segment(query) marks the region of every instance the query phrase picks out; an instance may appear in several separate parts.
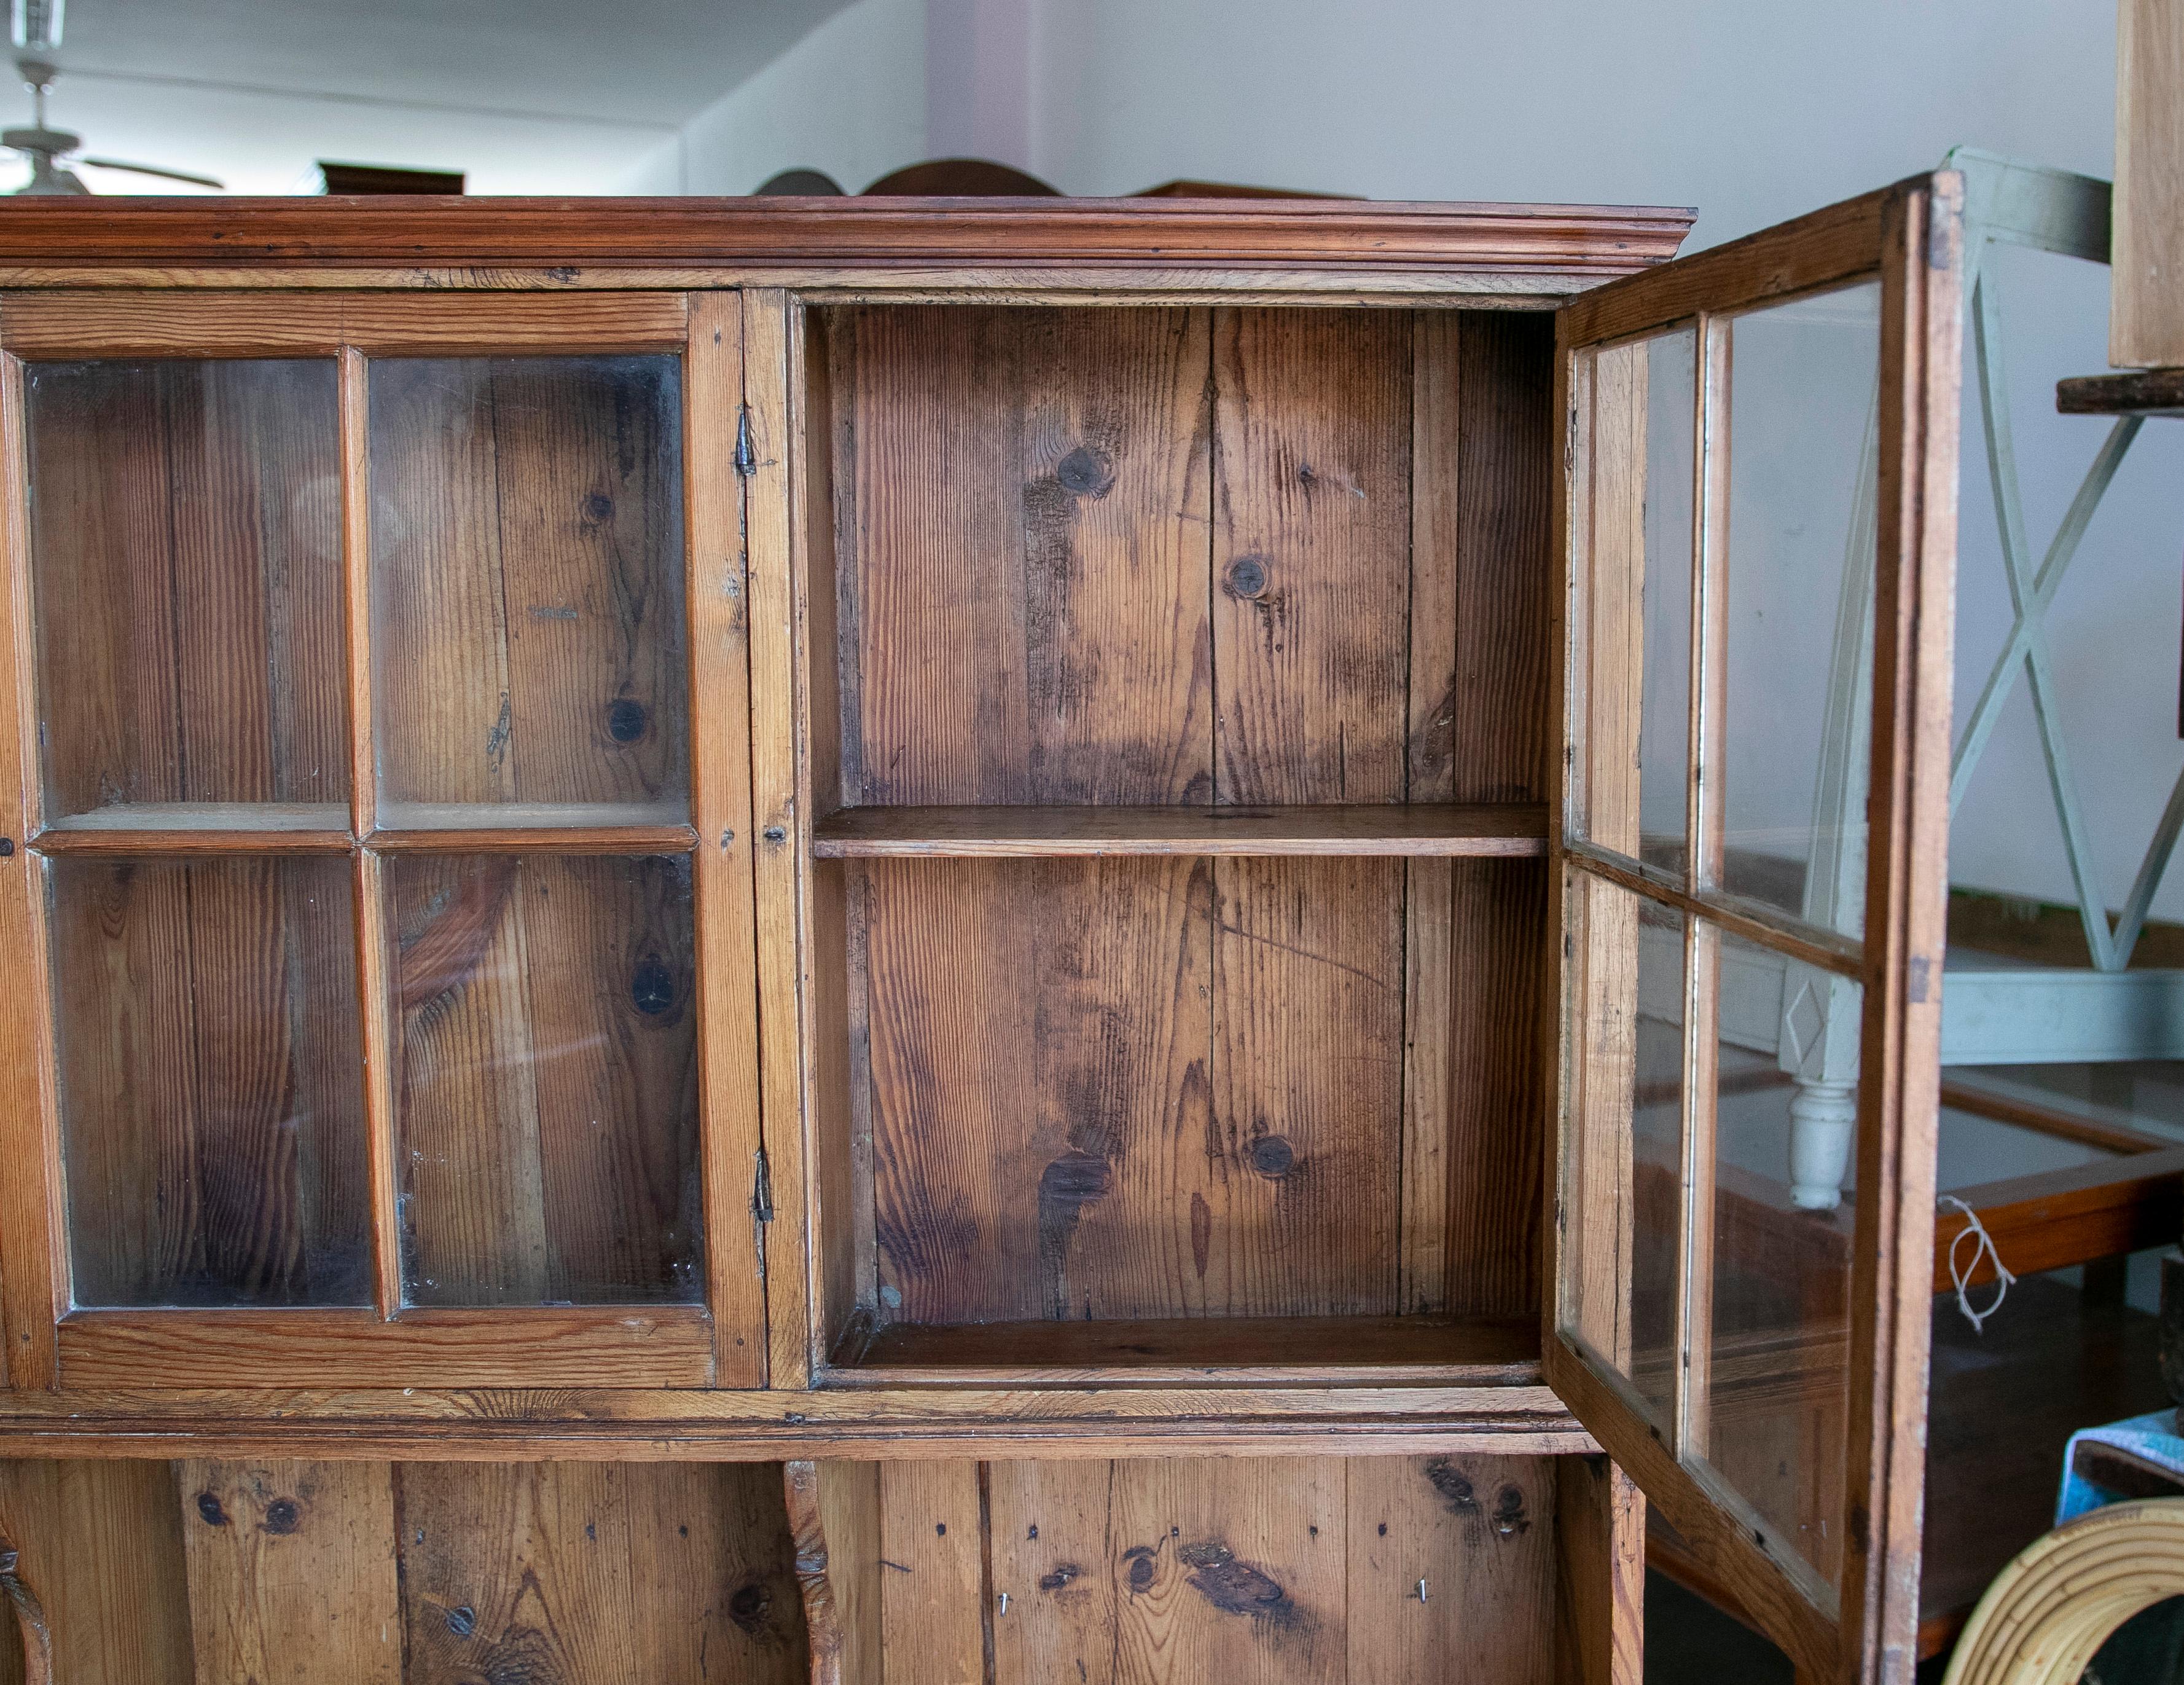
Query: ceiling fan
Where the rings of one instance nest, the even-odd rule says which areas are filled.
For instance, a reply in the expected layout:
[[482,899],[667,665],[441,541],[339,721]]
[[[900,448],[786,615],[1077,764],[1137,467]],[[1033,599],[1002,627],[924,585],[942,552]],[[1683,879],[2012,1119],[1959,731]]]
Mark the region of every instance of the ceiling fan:
[[24,155],[31,163],[31,179],[14,192],[20,195],[83,195],[92,191],[73,170],[58,161],[64,158],[95,169],[119,170],[220,189],[225,185],[216,179],[190,172],[97,157],[75,156],[82,143],[79,135],[47,126],[46,97],[58,72],[53,58],[61,42],[64,0],[13,0],[13,33],[16,70],[34,97],[33,126],[0,131],[0,145]]

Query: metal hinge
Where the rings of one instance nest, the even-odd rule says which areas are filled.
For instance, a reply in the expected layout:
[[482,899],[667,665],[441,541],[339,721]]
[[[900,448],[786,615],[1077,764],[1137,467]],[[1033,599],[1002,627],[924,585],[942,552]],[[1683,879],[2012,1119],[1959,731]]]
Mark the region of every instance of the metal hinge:
[[750,411],[746,405],[739,412],[736,444],[733,461],[734,469],[740,477],[749,477],[755,473],[757,464],[750,424]]
[[755,1175],[752,1209],[757,1221],[761,1225],[769,1224],[774,1219],[774,1209],[771,1186],[769,1161],[765,1149],[761,1147],[755,1153]]

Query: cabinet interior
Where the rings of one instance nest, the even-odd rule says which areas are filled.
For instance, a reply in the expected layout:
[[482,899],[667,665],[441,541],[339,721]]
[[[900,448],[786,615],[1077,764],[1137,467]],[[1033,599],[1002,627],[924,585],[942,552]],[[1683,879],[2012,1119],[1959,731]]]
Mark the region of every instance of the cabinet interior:
[[1536,1361],[1539,1309],[1539,1029],[1548,738],[1552,321],[1519,312],[1432,310],[886,305],[811,310],[801,364],[806,733],[813,810],[811,922],[819,1261],[834,1379],[849,1385],[997,1368],[1322,1368],[1501,1376]]

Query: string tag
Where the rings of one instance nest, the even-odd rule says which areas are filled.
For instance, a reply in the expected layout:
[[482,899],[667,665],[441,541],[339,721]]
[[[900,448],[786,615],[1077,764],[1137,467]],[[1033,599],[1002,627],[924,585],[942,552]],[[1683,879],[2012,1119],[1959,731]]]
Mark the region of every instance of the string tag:
[[[1952,1240],[1947,1257],[1959,1311],[1977,1333],[1981,1333],[1984,1321],[1998,1311],[2016,1278],[2002,1262],[1991,1236],[1971,1206],[1953,1196],[1944,1194],[1938,1197],[1937,1204],[1962,1213],[1968,1222]],[[1972,1308],[1966,1289],[1983,1256],[1992,1260],[1995,1272],[1997,1292],[1993,1302],[1982,1311]],[[1960,1254],[1959,1248],[1968,1239],[1975,1241],[1968,1258]]]

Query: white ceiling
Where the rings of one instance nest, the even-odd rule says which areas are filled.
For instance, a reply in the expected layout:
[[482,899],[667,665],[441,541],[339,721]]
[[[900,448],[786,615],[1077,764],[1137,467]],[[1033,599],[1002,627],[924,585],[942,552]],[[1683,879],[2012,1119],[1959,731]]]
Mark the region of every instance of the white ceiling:
[[[289,192],[317,159],[465,170],[474,192],[615,192],[640,155],[672,143],[677,126],[758,70],[846,0],[69,0],[61,64],[48,120],[83,135],[86,152],[214,174],[239,192]],[[138,176],[85,173],[102,192],[170,191]],[[27,122],[29,95],[0,96],[0,119]]]

